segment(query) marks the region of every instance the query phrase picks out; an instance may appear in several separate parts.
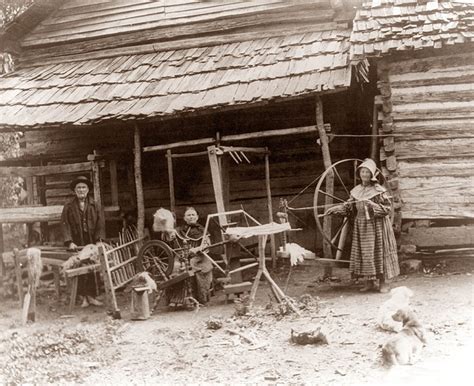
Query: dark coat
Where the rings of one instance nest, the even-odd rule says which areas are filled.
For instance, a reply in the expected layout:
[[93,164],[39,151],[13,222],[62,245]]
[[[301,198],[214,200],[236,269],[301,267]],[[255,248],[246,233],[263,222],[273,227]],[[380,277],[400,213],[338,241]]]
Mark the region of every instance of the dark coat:
[[97,205],[91,197],[87,196],[86,200],[87,204],[85,213],[87,226],[89,230],[89,240],[84,240],[79,204],[77,197],[66,203],[63,209],[61,219],[62,231],[65,245],[68,245],[72,240],[77,246],[82,246],[96,242],[105,237],[105,233],[102,225],[101,214]]

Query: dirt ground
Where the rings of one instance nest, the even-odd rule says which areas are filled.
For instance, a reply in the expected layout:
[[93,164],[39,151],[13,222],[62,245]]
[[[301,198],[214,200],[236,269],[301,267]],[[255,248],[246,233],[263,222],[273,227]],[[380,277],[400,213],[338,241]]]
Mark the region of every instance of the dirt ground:
[[[338,385],[425,384],[445,385],[454,381],[458,384],[471,384],[467,375],[474,352],[472,340],[474,262],[466,260],[448,260],[444,263],[428,266],[425,272],[397,278],[391,287],[406,286],[414,291],[412,305],[428,333],[428,341],[417,364],[387,370],[381,363],[381,345],[392,335],[376,327],[377,310],[390,295],[377,293],[359,293],[358,285],[349,281],[347,268],[334,268],[332,280],[321,281],[322,269],[320,263],[293,268],[286,293],[301,307],[301,317],[272,302],[267,282],[260,283],[256,304],[246,316],[235,316],[235,303],[224,304],[224,294],[217,292],[208,306],[193,310],[169,310],[161,306],[147,321],[130,321],[128,294],[119,297],[123,320],[113,320],[106,315],[103,307],[77,308],[72,316],[66,314],[66,295],[58,301],[51,286],[43,288],[38,303],[37,322],[24,327],[20,326],[20,309],[16,300],[1,301],[0,310],[0,360],[4,367],[0,371],[0,384],[15,383],[151,384],[233,384],[237,383]],[[297,345],[290,342],[291,331],[311,331],[319,328],[328,337],[328,345]],[[281,287],[285,288],[289,269],[284,267],[271,274]],[[220,324],[221,328],[213,330],[207,327]]]

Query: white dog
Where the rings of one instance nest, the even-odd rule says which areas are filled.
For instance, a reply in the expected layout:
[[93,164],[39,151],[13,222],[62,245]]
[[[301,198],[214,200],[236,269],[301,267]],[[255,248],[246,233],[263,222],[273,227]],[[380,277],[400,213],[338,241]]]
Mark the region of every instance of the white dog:
[[403,326],[402,322],[394,320],[392,317],[399,309],[406,308],[409,306],[410,299],[413,295],[413,292],[408,288],[404,286],[393,288],[390,292],[391,298],[384,302],[380,308],[378,317],[377,321],[379,327],[385,330],[389,331],[398,332],[402,330]]

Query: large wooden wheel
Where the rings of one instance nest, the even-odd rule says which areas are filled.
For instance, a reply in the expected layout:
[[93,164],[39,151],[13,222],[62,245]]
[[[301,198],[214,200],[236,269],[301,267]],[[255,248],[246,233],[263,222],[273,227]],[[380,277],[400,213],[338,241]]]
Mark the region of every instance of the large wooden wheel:
[[142,261],[143,267],[146,271],[150,273],[153,279],[158,282],[162,282],[168,280],[171,273],[172,273],[174,265],[174,252],[165,242],[158,240],[152,240],[145,243],[140,249],[138,253],[139,257]]
[[[359,182],[357,168],[363,161],[359,159],[345,159],[335,163],[322,174],[316,186],[314,197],[314,213],[317,228],[326,242],[330,243],[333,252],[336,252],[336,260],[345,254],[348,244],[350,226],[348,217],[336,216],[331,216],[330,227],[324,227],[323,222],[325,211],[331,206],[345,203],[350,197],[350,192]],[[387,182],[380,170],[378,168],[378,182],[387,189],[387,194],[391,199],[392,195]],[[333,179],[332,192],[327,192],[331,189],[331,185],[327,186],[327,179]],[[392,204],[391,218],[393,219],[393,206]]]

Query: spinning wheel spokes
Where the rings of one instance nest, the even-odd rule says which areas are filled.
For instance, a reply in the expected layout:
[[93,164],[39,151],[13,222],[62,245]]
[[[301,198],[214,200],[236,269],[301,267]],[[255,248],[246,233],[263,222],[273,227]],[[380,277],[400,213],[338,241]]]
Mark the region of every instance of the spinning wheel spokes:
[[152,240],[145,243],[141,248],[139,252],[139,258],[142,260],[143,268],[150,273],[155,281],[159,282],[167,280],[172,272],[174,264],[174,252],[165,242],[158,240]]
[[[346,244],[346,239],[350,225],[347,217],[337,216],[331,216],[329,222],[330,226],[323,227],[324,212],[330,207],[347,201],[350,197],[350,192],[353,187],[357,185],[357,168],[363,161],[359,159],[345,159],[335,163],[322,174],[316,187],[314,198],[314,213],[317,227],[325,240],[330,244],[333,251],[336,251],[336,259],[340,258]],[[387,195],[391,197],[390,189],[380,170],[378,170],[378,175],[379,183],[387,189]],[[327,192],[328,187],[334,191]],[[330,182],[328,186],[328,178]]]

